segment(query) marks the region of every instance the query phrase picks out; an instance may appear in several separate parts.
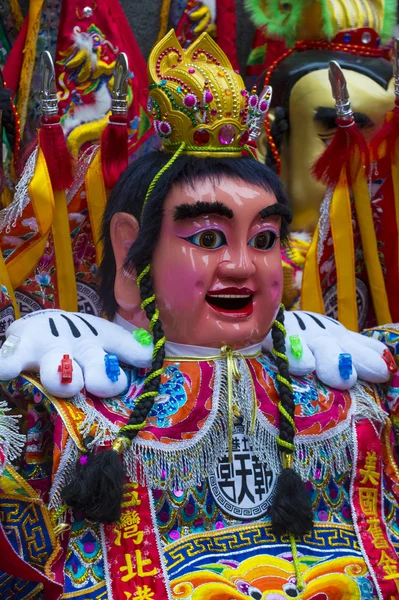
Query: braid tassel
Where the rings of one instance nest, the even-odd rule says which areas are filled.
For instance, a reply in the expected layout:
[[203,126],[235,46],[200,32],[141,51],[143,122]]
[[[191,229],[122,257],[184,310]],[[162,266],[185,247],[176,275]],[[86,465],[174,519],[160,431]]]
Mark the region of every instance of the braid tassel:
[[302,574],[300,562],[297,549],[295,537],[293,534],[289,534],[290,541],[291,551],[293,559],[294,569],[295,569],[296,583],[297,591],[301,592],[305,589],[305,585]]
[[[293,390],[288,367],[288,359],[285,353],[285,341],[286,331],[284,325],[284,308],[282,305],[272,328],[273,349],[272,351],[278,368],[277,385],[280,396],[278,408],[280,414],[279,433],[276,440],[281,452],[282,462],[282,470],[278,478],[276,494],[271,509],[271,515],[273,531],[277,535],[290,534],[293,557],[297,556],[295,542],[295,536],[303,535],[312,529],[313,520],[311,503],[303,482],[298,474],[292,469],[293,453],[295,449],[294,441],[296,430],[294,415],[295,409]],[[294,560],[295,569],[298,581],[300,576],[299,562]]]

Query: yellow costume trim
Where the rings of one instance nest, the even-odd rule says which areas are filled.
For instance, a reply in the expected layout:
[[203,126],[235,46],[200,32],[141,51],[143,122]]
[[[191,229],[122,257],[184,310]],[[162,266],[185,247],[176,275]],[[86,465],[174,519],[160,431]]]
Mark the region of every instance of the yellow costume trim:
[[[0,488],[2,491],[0,494],[2,497],[4,494],[11,495],[17,493],[17,489],[23,489],[27,495],[23,497],[38,499],[40,499],[40,494],[33,488],[29,484],[10,464],[7,464],[3,473],[0,479]],[[11,475],[11,479],[5,475],[7,471]]]
[[107,195],[102,172],[101,161],[101,150],[98,150],[87,171],[85,178],[85,188],[91,228],[95,250],[97,267],[99,267],[102,259],[103,251],[103,244],[101,238],[102,219],[107,201]]
[[[363,170],[361,170],[352,185],[355,202],[356,212],[362,243],[362,249],[367,270],[369,284],[378,326],[392,321],[389,307],[387,293],[384,278],[378,253],[378,246],[373,219],[367,180]],[[342,215],[340,221],[342,227]]]
[[332,196],[330,213],[331,227],[334,249],[334,257],[336,266],[337,278],[337,286],[338,320],[347,328],[353,331],[358,331],[358,320],[356,296],[355,259],[352,225],[352,214],[349,191],[346,175],[344,169]]
[[[107,594],[106,582],[103,581],[85,590],[70,592],[72,593],[64,593],[61,598],[63,600],[76,598],[82,596],[87,596],[88,593],[92,594],[94,592],[101,591],[101,594],[97,594],[97,598],[106,598]],[[104,591],[101,589],[104,588]]]
[[71,404],[67,401],[56,398],[45,389],[39,380],[32,376],[22,372],[22,377],[40,390],[45,398],[47,398],[54,406],[61,418],[70,436],[73,440],[80,451],[85,452],[87,451],[81,439],[79,432],[79,418],[80,416],[83,422],[84,415]]
[[322,294],[317,253],[319,234],[319,229],[317,225],[309,249],[306,255],[303,274],[303,278],[301,296],[301,309],[321,314],[325,314],[325,308]]
[[25,129],[28,103],[29,99],[36,55],[36,47],[39,30],[43,4],[43,0],[30,0],[29,7],[28,26],[24,51],[24,57],[21,72],[18,93],[17,111],[20,120],[21,139]]
[[39,147],[35,172],[29,185],[28,190],[38,227],[38,233],[35,240],[27,246],[28,247],[15,257],[11,256],[9,261],[5,261],[11,283],[14,290],[18,288],[25,279],[30,276],[44,252],[52,223],[54,212],[54,197],[45,159],[42,152]]
[[13,196],[11,190],[7,188],[5,188],[2,193],[1,198],[1,203],[0,209],[8,207],[11,203],[13,199]]
[[54,202],[55,206],[52,230],[55,254],[56,272],[59,302],[59,307],[61,310],[74,311],[78,311],[78,300],[75,271],[73,259],[71,239],[69,224],[69,218],[65,191],[54,191]]

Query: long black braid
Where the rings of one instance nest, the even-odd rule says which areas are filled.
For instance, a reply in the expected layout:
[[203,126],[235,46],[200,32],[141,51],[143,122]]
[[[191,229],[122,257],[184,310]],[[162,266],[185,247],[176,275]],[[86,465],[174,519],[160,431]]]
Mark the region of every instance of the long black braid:
[[295,448],[294,441],[296,428],[294,419],[295,407],[293,391],[285,345],[284,309],[282,305],[272,328],[273,352],[278,370],[277,383],[280,399],[278,407],[280,413],[279,426],[279,434],[276,439],[281,451],[283,468],[278,479],[277,490],[271,509],[271,514],[273,531],[277,535],[289,533],[295,536],[303,535],[312,529],[313,521],[311,503],[303,482],[300,477],[291,467]]
[[137,399],[137,403],[130,416],[128,424],[120,430],[119,436],[125,436],[132,441],[137,434],[139,430],[136,426],[144,424],[157,396],[163,370],[163,365],[165,354],[165,337],[159,316],[159,312],[156,303],[151,276],[149,271],[149,267],[144,267],[139,271],[138,282],[140,290],[142,302],[142,306],[150,323],[150,327],[153,337],[154,348],[152,366],[146,377],[143,389]]

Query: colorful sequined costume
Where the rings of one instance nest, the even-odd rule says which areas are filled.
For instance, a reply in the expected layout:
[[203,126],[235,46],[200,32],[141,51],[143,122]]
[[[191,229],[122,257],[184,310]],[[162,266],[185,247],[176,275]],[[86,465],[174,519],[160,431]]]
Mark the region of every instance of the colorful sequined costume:
[[[229,463],[226,453],[227,412],[227,359],[217,356],[199,360],[192,356],[167,358],[158,401],[152,411],[146,429],[140,433],[135,446],[123,456],[129,473],[138,484],[127,483],[120,523],[99,526],[62,511],[60,492],[74,462],[87,444],[108,445],[118,429],[126,420],[142,385],[143,372],[129,371],[129,389],[123,396],[106,400],[81,395],[71,401],[51,398],[36,379],[23,375],[1,387],[13,403],[26,406],[27,443],[17,469],[8,465],[0,481],[3,529],[13,550],[45,576],[54,576],[65,598],[226,598],[268,598],[269,593],[284,598],[368,599],[397,598],[399,531],[397,521],[399,480],[392,450],[392,427],[387,413],[396,414],[397,395],[386,400],[380,390],[360,383],[350,393],[330,390],[312,377],[294,380],[296,415],[298,425],[297,466],[305,480],[314,510],[315,524],[313,533],[296,542],[305,591],[297,592],[289,540],[273,535],[267,511],[274,493],[279,460],[275,438],[277,413],[276,368],[254,347],[235,359],[242,377],[234,386],[233,463]],[[38,584],[3,575],[0,579],[1,595],[20,593],[19,599],[35,597]],[[256,411],[256,427],[251,434],[252,411]],[[256,403],[250,398],[254,388]]]

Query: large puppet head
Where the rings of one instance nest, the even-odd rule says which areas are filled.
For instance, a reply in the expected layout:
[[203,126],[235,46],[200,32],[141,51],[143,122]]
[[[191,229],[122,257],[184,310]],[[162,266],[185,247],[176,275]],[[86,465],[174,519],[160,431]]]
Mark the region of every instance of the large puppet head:
[[[336,130],[335,108],[328,76],[328,63],[332,60],[336,60],[342,68],[350,91],[355,118],[359,128],[369,141],[382,124],[386,113],[392,106],[392,67],[389,61],[381,57],[361,56],[339,51],[311,49],[295,52],[281,62],[273,71],[269,81],[273,87],[274,120],[271,133],[281,157],[281,177],[286,186],[293,206],[294,220],[293,227],[313,231],[318,221],[320,214],[319,209],[325,193],[325,186],[312,176],[312,167],[333,137]],[[275,157],[269,149],[267,164],[272,167],[275,163]]]
[[320,205],[325,193],[325,187],[312,177],[312,167],[334,135],[336,127],[334,107],[328,76],[328,63],[335,59],[343,69],[351,96],[355,119],[366,137],[370,138],[382,124],[385,115],[392,105],[392,89],[388,89],[392,78],[392,67],[381,44],[393,34],[396,4],[388,0],[302,0],[277,3],[272,0],[247,0],[247,4],[252,11],[255,22],[266,30],[269,35],[277,34],[286,40],[289,50],[272,64],[261,81],[262,86],[266,80],[273,88],[274,120],[267,136],[267,164],[276,168],[281,165],[281,176],[293,205],[294,220],[293,227],[313,231],[318,221]]
[[[145,193],[153,178],[170,159],[161,152],[137,160],[125,173],[111,196],[105,216],[105,257],[102,268],[102,295],[107,312],[112,317],[115,310],[138,327],[148,327],[148,319],[141,307],[142,300],[155,292],[164,332],[168,341],[193,345],[220,348],[224,345],[241,348],[260,342],[264,339],[278,311],[282,290],[280,239],[287,234],[285,218],[288,214],[287,204],[280,182],[271,171],[251,158],[200,158],[181,155],[167,171],[149,198],[145,212],[141,217]],[[150,263],[151,273],[146,274],[140,291],[136,279]]]
[[[138,160],[127,170],[110,198],[105,217],[105,256],[102,291],[107,311],[111,317],[116,310],[136,326],[148,326],[148,319],[140,307],[143,294],[154,289],[166,338],[172,342],[220,348],[224,345],[240,348],[262,342],[278,311],[282,293],[280,242],[281,219],[290,215],[281,184],[271,171],[258,163],[251,157],[243,157],[244,143],[255,128],[255,111],[262,116],[267,108],[267,100],[248,95],[239,76],[225,65],[227,60],[210,38],[205,38],[184,53],[172,32],[155,51],[156,61],[150,61],[150,101],[157,129],[163,138],[164,151]],[[150,264],[152,273],[140,274]],[[172,160],[170,151],[177,151]],[[185,150],[179,157],[179,148]]]

